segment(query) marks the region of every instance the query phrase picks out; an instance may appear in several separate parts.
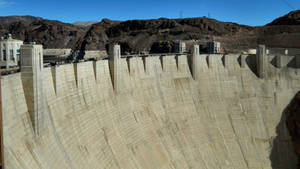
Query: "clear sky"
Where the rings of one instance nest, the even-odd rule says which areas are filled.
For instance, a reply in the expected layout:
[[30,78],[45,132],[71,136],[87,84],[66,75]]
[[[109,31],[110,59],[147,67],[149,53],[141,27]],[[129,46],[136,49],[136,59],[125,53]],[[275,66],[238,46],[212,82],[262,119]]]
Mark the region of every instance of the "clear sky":
[[48,19],[58,20],[71,23],[77,21],[101,21],[102,18],[108,18],[114,20],[148,19],[164,17],[168,18],[191,17],[198,17],[211,15],[209,17],[222,21],[232,21],[240,24],[253,25],[253,26],[266,24],[278,17],[286,14],[292,10],[300,9],[300,0],[179,0],[98,0],[0,0],[0,16],[17,15],[30,15],[42,17]]

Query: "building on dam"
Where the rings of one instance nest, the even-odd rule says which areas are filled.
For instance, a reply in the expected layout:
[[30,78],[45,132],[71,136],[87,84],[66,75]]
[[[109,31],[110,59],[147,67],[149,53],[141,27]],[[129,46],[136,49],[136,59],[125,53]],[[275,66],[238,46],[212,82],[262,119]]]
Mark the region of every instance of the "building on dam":
[[0,38],[0,66],[3,67],[9,68],[10,67],[18,66],[18,63],[20,55],[20,48],[24,41],[13,39],[11,34],[8,34],[5,38],[3,37]]
[[220,42],[212,41],[214,42],[209,42],[207,43],[208,53],[211,54],[220,54],[221,50],[221,43]]

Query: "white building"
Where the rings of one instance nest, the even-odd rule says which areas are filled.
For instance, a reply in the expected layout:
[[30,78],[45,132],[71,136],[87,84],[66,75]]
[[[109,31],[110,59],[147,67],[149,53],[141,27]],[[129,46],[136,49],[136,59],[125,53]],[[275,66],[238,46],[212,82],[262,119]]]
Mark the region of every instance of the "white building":
[[219,54],[221,49],[221,43],[219,42],[214,42],[216,41],[212,42],[208,42],[207,46],[208,48],[208,53],[213,54]]
[[23,46],[23,41],[14,39],[12,38],[11,34],[8,34],[6,38],[1,37],[0,42],[0,66],[3,67],[9,68],[10,67],[18,66],[18,64],[20,53],[20,48],[22,44]]
[[182,41],[178,41],[175,45],[175,52],[178,53],[182,53],[186,52],[186,44]]

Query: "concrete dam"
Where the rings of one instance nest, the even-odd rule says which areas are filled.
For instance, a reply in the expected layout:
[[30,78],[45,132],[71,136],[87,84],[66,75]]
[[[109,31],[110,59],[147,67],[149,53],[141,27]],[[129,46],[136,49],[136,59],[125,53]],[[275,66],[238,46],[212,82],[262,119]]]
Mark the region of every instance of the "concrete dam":
[[[191,54],[178,54],[163,56],[121,58],[119,45],[111,47],[110,59],[46,67],[42,66],[42,45],[26,45],[21,46],[21,72],[1,77],[3,136],[3,165],[8,169],[200,169],[294,169],[297,165],[297,160],[286,125],[283,111],[300,88],[300,69],[297,68],[299,59],[292,56],[282,55],[266,55],[264,47],[260,46],[257,55],[213,55],[199,54],[199,46],[195,45]],[[295,66],[289,66],[290,62],[296,59]]]

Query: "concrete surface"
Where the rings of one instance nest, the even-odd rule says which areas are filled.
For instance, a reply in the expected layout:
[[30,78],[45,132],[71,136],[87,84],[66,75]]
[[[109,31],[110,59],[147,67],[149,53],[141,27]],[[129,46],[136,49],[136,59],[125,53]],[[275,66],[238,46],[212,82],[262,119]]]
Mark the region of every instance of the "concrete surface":
[[85,59],[95,58],[98,59],[102,59],[108,56],[108,53],[107,55],[106,50],[86,50],[85,53],[86,54],[82,57]]
[[43,49],[42,45],[37,45],[27,44],[21,46],[21,54],[20,58],[21,72],[21,78],[27,105],[29,114],[31,119],[34,130],[38,133],[39,125],[40,122],[42,121],[40,115],[43,115],[44,108],[43,85]]
[[224,57],[220,55],[200,55],[194,60],[198,65],[194,67],[195,81],[191,75],[186,55],[172,56],[120,59],[118,72],[119,77],[118,92],[114,92],[110,72],[108,60],[79,63],[75,66],[71,64],[43,69],[43,89],[45,104],[38,135],[34,132],[28,111],[20,73],[10,75],[2,77],[2,87],[5,164],[8,169],[145,169],[232,169],[292,169],[296,167],[297,160],[291,148],[291,141],[285,126],[285,118],[282,113],[286,106],[300,88],[300,69],[284,67],[279,69],[268,63],[265,68],[266,77],[260,79],[254,74],[246,63],[247,57],[256,57],[249,55],[231,55]]
[[43,52],[44,55],[51,56],[57,56],[66,57],[70,55],[71,53],[71,49],[44,49]]

